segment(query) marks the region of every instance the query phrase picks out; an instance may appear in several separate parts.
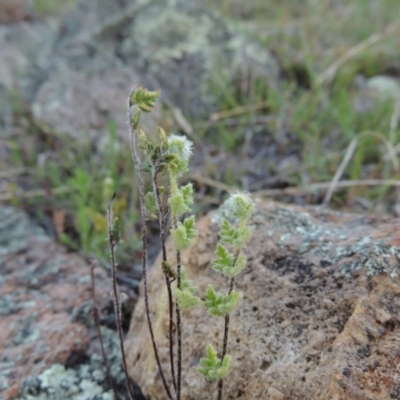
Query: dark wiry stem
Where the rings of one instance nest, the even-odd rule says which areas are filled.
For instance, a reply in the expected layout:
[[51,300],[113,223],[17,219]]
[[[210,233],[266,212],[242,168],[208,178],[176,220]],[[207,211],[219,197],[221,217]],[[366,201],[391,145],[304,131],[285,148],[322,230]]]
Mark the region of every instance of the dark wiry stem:
[[[223,348],[221,358],[221,362],[222,364],[224,358],[227,353],[228,340],[229,330],[230,318],[230,314],[226,314],[225,316],[224,333],[223,344]],[[218,383],[218,395],[217,399],[222,400],[223,386],[223,379],[220,379]],[[235,277],[230,278],[229,289],[229,295],[231,294],[234,288],[235,284]],[[232,267],[234,267],[240,254],[240,249],[237,249],[235,253],[235,254],[233,262]]]
[[106,370],[107,379],[116,399],[118,398],[116,390],[114,386],[111,374],[109,365],[105,351],[102,333],[101,333],[99,313],[97,305],[96,297],[95,284],[95,275],[94,277],[95,262],[92,262],[91,267],[91,292],[93,307],[93,316],[98,334],[100,343],[102,356],[103,360]]
[[113,226],[112,201],[113,202],[115,196],[114,192],[113,198],[107,208],[108,237],[108,241],[111,259],[112,275],[112,282],[114,301],[114,305],[116,317],[117,327],[119,337],[122,361],[125,375],[126,383],[130,399],[132,400],[135,398],[132,386],[131,387],[130,379],[127,366],[125,349],[124,348],[124,338],[122,324],[121,306],[119,296],[117,285],[116,272],[117,267],[115,255],[115,248],[118,243],[118,239],[114,237]]
[[[160,238],[162,249],[162,253],[163,261],[167,263],[167,256],[165,240],[166,221],[164,209],[163,204],[161,199],[160,190],[157,180],[158,170],[157,166],[153,166],[153,189],[155,196],[158,208],[159,219],[160,233]],[[174,361],[173,342],[173,306],[172,289],[171,285],[172,281],[170,277],[165,274],[165,278],[167,287],[168,294],[169,312],[169,342],[170,362],[173,385],[176,392],[177,389]]]
[[[177,335],[177,351],[178,349],[177,358],[177,389],[176,393],[177,397],[177,400],[181,400],[181,387],[182,365],[182,332],[181,311],[180,306],[177,300],[176,303],[176,313]],[[177,258],[177,288],[181,290],[181,252],[178,248],[176,252]],[[173,220],[174,229],[177,229],[177,220],[175,216]]]
[[133,161],[134,163],[138,181],[139,193],[141,209],[141,223],[142,245],[142,266],[144,290],[144,294],[146,314],[149,329],[152,345],[158,368],[164,387],[169,399],[172,399],[171,393],[167,384],[162,368],[155,339],[150,313],[147,278],[147,228],[146,224],[147,216],[147,210],[145,202],[144,179],[141,170],[141,163],[137,151],[135,132],[138,126],[133,126],[130,101],[134,87],[129,95],[127,107],[130,136],[131,150]]

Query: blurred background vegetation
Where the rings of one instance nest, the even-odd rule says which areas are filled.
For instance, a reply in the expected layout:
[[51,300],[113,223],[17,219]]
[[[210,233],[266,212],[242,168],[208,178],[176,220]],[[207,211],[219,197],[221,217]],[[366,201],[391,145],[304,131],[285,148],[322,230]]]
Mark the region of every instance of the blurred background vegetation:
[[[268,49],[278,59],[284,84],[274,87],[261,80],[249,81],[245,93],[239,80],[236,85],[226,84],[218,78],[213,88],[223,100],[207,118],[185,118],[193,129],[198,155],[195,159],[191,176],[198,188],[199,212],[204,212],[221,201],[226,189],[239,187],[276,200],[306,205],[323,204],[340,210],[398,215],[400,211],[399,189],[400,113],[400,7],[398,0],[353,0],[343,1],[321,0],[219,0],[205,0],[204,6],[217,11],[237,30]],[[115,125],[110,121],[107,154],[96,154],[90,140],[78,142],[67,136],[53,135],[35,124],[16,100],[12,111],[18,118],[18,130],[12,135],[1,137],[2,144],[12,156],[2,163],[0,198],[3,202],[22,207],[37,219],[50,233],[72,249],[89,256],[107,260],[105,209],[112,193],[117,192],[115,214],[119,218],[124,245],[120,253],[121,262],[128,261],[132,250],[138,251],[138,220],[133,171],[129,147],[119,143]],[[73,7],[74,2],[33,0],[34,15],[44,18],[63,12],[65,7]]]

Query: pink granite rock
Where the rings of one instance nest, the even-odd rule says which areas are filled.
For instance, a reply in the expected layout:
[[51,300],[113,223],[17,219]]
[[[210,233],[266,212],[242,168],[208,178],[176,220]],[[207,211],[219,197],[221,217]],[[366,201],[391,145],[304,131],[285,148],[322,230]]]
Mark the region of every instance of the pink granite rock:
[[[91,312],[92,308],[91,291],[90,266],[81,258],[68,252],[46,236],[43,230],[31,222],[24,213],[9,207],[2,207],[0,213],[0,398],[6,400],[18,398],[25,399],[21,391],[31,395],[28,399],[33,399],[43,391],[41,399],[60,398],[76,398],[72,394],[82,394],[83,382],[98,391],[107,393],[107,380],[99,350],[98,339]],[[110,281],[104,270],[96,268],[97,299],[99,308],[110,308]],[[109,350],[110,362],[115,364],[115,374],[121,374],[118,340],[116,334],[104,327],[104,336]],[[75,391],[57,393],[58,387],[46,387],[47,383],[39,375],[46,371],[58,371],[58,385],[67,384],[71,385],[71,380],[76,386]],[[82,377],[77,373],[81,364],[87,364],[81,371]],[[65,382],[66,378],[72,376],[74,371],[74,376]]]
[[[253,220],[254,234],[247,248],[248,266],[237,280],[237,287],[245,294],[240,307],[232,316],[228,351],[233,357],[232,369],[224,385],[224,399],[325,400],[387,400],[400,398],[399,344],[400,340],[400,282],[396,274],[400,258],[399,221],[390,218],[346,214],[319,208],[302,208],[260,200]],[[183,400],[216,399],[216,383],[209,383],[195,370],[209,342],[221,350],[223,321],[209,316],[202,307],[183,313]],[[127,342],[128,362],[132,376],[151,398],[166,399],[155,363],[145,319],[143,296],[135,309]],[[227,281],[211,269],[210,264],[217,239],[217,222],[220,216],[218,211],[205,217],[197,223],[201,234],[196,244],[183,254],[183,262],[189,276],[203,293],[208,284],[212,283],[219,291],[227,290]],[[158,259],[150,275],[150,292],[152,316],[163,367],[170,383],[167,334],[168,330],[166,291]],[[172,249],[169,245],[169,258],[173,259]]]
[[5,24],[14,23],[22,20],[29,16],[31,10],[29,6],[29,2],[26,0],[0,0],[0,24]]

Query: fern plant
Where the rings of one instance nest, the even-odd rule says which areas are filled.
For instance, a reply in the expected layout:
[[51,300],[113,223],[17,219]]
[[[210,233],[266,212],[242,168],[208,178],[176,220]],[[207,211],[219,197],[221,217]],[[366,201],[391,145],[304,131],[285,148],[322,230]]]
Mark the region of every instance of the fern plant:
[[211,285],[207,288],[204,304],[212,315],[224,318],[224,333],[220,364],[220,369],[216,371],[215,366],[216,355],[210,344],[207,351],[207,358],[201,359],[202,367],[197,370],[209,379],[218,379],[218,400],[222,400],[223,388],[223,380],[228,373],[231,358],[227,354],[229,332],[230,318],[231,313],[237,308],[242,298],[242,293],[234,289],[236,278],[246,265],[247,260],[246,256],[241,254],[243,248],[251,237],[251,232],[248,222],[255,210],[255,206],[249,195],[245,193],[236,193],[231,195],[225,203],[226,213],[234,219],[236,223],[232,224],[226,219],[223,219],[219,230],[220,241],[217,245],[214,259],[212,262],[213,269],[229,278],[229,287],[228,294],[217,294]]
[[[197,295],[198,289],[187,277],[182,262],[181,251],[190,247],[199,235],[191,208],[193,204],[193,187],[191,183],[180,186],[180,180],[189,169],[189,162],[192,155],[193,145],[185,136],[168,134],[158,127],[158,140],[155,144],[140,127],[141,112],[151,112],[160,93],[141,88],[133,88],[128,100],[128,112],[132,155],[138,180],[141,216],[143,284],[146,315],[152,345],[156,361],[166,394],[169,399],[181,400],[182,384],[182,340],[183,326],[181,310],[203,305],[213,316],[224,317],[224,336],[220,358],[210,343],[205,357],[201,359],[198,371],[209,380],[218,379],[218,400],[222,399],[223,380],[229,372],[232,357],[227,353],[230,314],[238,307],[243,294],[234,289],[236,276],[242,271],[246,264],[246,257],[240,253],[252,234],[247,222],[254,211],[254,204],[248,195],[243,193],[232,194],[226,202],[225,207],[232,220],[223,219],[221,225],[219,234],[220,238],[212,265],[213,269],[227,277],[229,284],[228,294],[218,294],[210,284],[202,298]],[[171,375],[168,379],[161,364],[150,312],[147,276],[147,221],[152,218],[158,220],[159,225],[162,259],[160,267],[164,275],[168,293],[169,311],[169,352]],[[111,206],[109,212],[109,239],[111,255],[113,260],[117,243],[114,239]],[[168,260],[166,248],[166,239],[168,232],[172,238],[175,248],[175,260]],[[115,282],[115,266],[113,261],[114,291],[116,313],[120,314],[119,296]],[[127,376],[126,362],[122,340],[121,347],[124,369]],[[127,379],[128,390],[132,399],[132,389]],[[167,185],[166,190],[160,183],[161,178]],[[174,336],[173,326],[176,326],[176,340]],[[169,386],[168,381],[172,382],[173,389]],[[140,159],[144,154],[145,160]],[[176,342],[176,355],[174,347]]]

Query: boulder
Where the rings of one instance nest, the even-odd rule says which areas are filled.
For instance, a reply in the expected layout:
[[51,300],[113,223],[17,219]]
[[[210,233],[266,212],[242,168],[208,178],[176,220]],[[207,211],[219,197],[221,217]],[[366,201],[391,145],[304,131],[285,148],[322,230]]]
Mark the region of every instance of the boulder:
[[[400,398],[400,372],[398,368],[400,331],[400,283],[397,273],[400,258],[399,221],[394,218],[346,214],[316,207],[304,208],[257,199],[257,212],[252,221],[254,233],[246,249],[249,264],[237,280],[237,287],[244,295],[238,310],[232,314],[228,350],[233,359],[231,371],[224,385],[224,399],[337,400],[386,400]],[[202,306],[183,313],[183,357],[182,398],[186,400],[216,399],[217,384],[208,382],[195,370],[209,343],[220,350],[222,346],[223,319],[210,316]],[[127,339],[128,363],[132,377],[151,398],[166,398],[155,362],[146,322],[142,294],[135,310]],[[203,217],[198,223],[200,235],[195,245],[183,253],[183,262],[188,274],[203,294],[208,284],[212,284],[217,290],[227,292],[228,284],[225,278],[212,270],[210,265],[217,241],[218,223],[222,216],[220,210]],[[169,382],[167,294],[159,258],[149,275],[149,292],[152,317],[161,360]],[[168,253],[170,261],[174,259],[173,249],[170,242]]]
[[[26,214],[11,207],[1,207],[0,213],[0,398],[6,400],[18,399],[22,400],[85,399],[97,394],[104,400],[113,398],[108,382],[100,350],[97,332],[93,322],[92,309],[90,266],[81,258],[68,252],[49,238],[43,230],[32,222]],[[106,326],[105,321],[110,319],[114,322],[114,317],[110,293],[111,283],[105,271],[97,268],[95,273],[97,288],[97,300],[99,309],[104,310],[101,328],[115,386],[120,391],[124,389],[124,375],[122,371],[118,337],[115,331]]]
[[[8,25],[0,26],[0,46],[2,50],[0,61],[0,104],[4,105],[0,119],[5,126],[11,112],[10,100],[15,98],[27,108],[33,121],[48,133],[65,133],[77,140],[90,140],[97,145],[105,138],[114,127],[121,137],[127,138],[126,120],[126,99],[131,88],[134,84],[162,90],[162,98],[166,103],[179,108],[187,115],[199,117],[213,108],[221,98],[222,93],[221,86],[234,85],[239,78],[244,86],[261,79],[273,85],[278,81],[279,68],[276,61],[269,52],[260,45],[247,39],[229,27],[221,16],[209,10],[199,1],[170,1],[142,0],[131,1],[79,0],[70,11],[64,11],[60,17],[33,18]],[[143,119],[143,129],[150,131],[162,123],[163,113],[159,104],[149,118]]]
[[400,96],[400,80],[390,76],[382,75],[377,75],[368,79],[366,84],[369,89],[374,92],[379,97],[384,100],[390,99],[397,100]]
[[276,60],[269,51],[257,43],[246,38],[233,28],[217,13],[209,7],[205,7],[203,1],[167,0],[169,1],[147,1],[141,10],[135,14],[127,26],[123,40],[118,44],[117,53],[127,64],[136,66],[151,83],[165,90],[170,101],[187,115],[198,118],[213,109],[221,100],[226,86],[229,92],[233,93],[243,87],[253,86],[258,79],[263,80],[266,85],[276,85],[279,80],[279,68]]
[[30,13],[29,5],[26,0],[0,0],[0,24],[7,24],[12,23],[23,20],[23,19],[28,17]]

